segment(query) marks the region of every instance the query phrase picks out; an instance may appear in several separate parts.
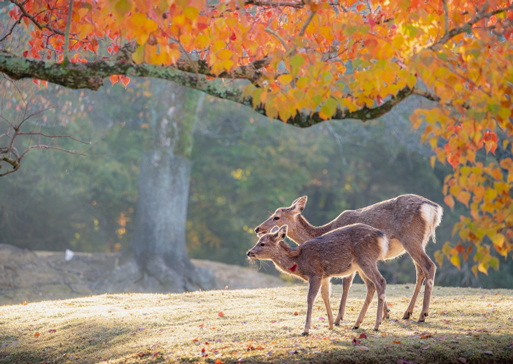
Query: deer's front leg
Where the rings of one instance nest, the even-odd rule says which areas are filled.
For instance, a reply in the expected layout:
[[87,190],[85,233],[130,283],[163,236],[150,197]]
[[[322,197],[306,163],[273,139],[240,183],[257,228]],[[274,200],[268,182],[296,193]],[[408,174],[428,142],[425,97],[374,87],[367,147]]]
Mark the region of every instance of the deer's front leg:
[[322,280],[321,287],[321,293],[327,312],[329,323],[329,329],[332,330],[334,321],[329,299],[330,293],[330,278],[326,278]]
[[313,306],[316,297],[319,291],[321,284],[321,277],[309,277],[309,290],[307,300],[308,307],[307,310],[307,315],[305,327],[304,331],[302,335],[307,336],[309,335],[309,331],[311,326],[311,318]]

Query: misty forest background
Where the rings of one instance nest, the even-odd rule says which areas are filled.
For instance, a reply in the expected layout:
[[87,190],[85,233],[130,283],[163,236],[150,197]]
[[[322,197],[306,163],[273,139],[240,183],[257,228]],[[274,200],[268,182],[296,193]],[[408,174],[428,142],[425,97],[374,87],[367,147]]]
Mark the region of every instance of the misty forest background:
[[[450,167],[437,162],[434,169],[430,166],[431,147],[420,142],[420,135],[410,129],[409,115],[415,108],[427,106],[415,98],[405,102],[380,119],[363,123],[359,121],[328,122],[306,129],[300,129],[261,117],[246,107],[200,95],[191,132],[187,134],[193,145],[190,157],[192,164],[187,217],[187,248],[190,258],[205,259],[240,265],[248,265],[245,253],[257,240],[252,229],[266,219],[276,208],[290,205],[298,196],[309,195],[304,215],[314,225],[325,224],[346,209],[355,209],[406,193],[422,195],[442,205],[445,209],[442,224],[437,230],[437,244],[428,243],[427,250],[430,256],[447,241],[458,241],[458,236],[452,237],[452,227],[466,208],[459,203],[453,211],[443,203],[442,182]],[[34,250],[94,252],[117,252],[130,247],[134,227],[143,150],[150,141],[150,121],[167,110],[166,91],[174,84],[151,80],[133,79],[126,89],[118,84],[96,92],[67,90],[51,85],[43,89],[26,82],[24,92],[36,100],[44,100],[51,108],[29,120],[31,127],[55,134],[70,134],[79,139],[93,142],[89,147],[67,140],[59,140],[59,146],[87,152],[85,157],[57,151],[35,150],[29,152],[19,171],[0,179],[0,242]],[[471,271],[471,261],[462,264],[461,273],[446,260],[437,270],[436,285],[513,288],[513,261],[499,257],[501,265],[499,272],[490,269],[488,276],[481,274],[476,278]],[[415,283],[415,268],[408,254],[382,264],[380,268],[388,283]],[[262,272],[278,275],[271,263],[260,266]]]

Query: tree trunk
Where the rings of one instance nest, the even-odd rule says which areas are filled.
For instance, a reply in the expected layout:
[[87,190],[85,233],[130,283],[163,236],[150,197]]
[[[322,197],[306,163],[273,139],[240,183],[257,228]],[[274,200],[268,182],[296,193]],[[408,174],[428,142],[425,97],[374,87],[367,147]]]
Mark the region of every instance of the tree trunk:
[[[143,152],[141,168],[135,229],[132,244],[137,264],[132,261],[127,262],[110,277],[110,291],[116,290],[127,291],[152,292],[182,292],[200,289],[211,289],[215,287],[215,277],[210,270],[193,266],[188,257],[186,246],[186,224],[191,165],[192,133],[194,123],[204,95],[181,86],[159,83],[154,92],[150,109],[150,128]],[[128,282],[120,283],[127,278]],[[113,288],[116,283],[118,289]]]

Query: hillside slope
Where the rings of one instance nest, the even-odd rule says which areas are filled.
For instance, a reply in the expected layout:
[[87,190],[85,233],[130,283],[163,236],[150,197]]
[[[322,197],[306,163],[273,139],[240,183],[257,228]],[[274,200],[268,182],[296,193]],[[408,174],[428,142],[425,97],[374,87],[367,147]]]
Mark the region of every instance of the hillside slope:
[[[48,301],[0,307],[0,363],[41,363],[45,362],[108,363],[198,362],[219,363],[245,362],[386,363],[504,363],[513,361],[513,290],[488,291],[475,289],[435,287],[430,315],[426,323],[407,322],[399,319],[407,305],[413,286],[388,286],[387,299],[391,304],[391,321],[385,321],[378,332],[372,332],[372,326],[375,318],[376,298],[369,309],[366,319],[358,331],[351,330],[363,300],[365,288],[361,285],[354,285],[350,292],[346,322],[332,331],[328,330],[325,310],[320,298],[316,301],[311,336],[307,338],[301,336],[305,319],[307,286],[300,286],[246,290],[223,290],[176,294],[111,294],[56,301]],[[332,296],[332,309],[337,310],[341,286],[336,286]],[[352,338],[363,333],[368,336],[355,345]]]

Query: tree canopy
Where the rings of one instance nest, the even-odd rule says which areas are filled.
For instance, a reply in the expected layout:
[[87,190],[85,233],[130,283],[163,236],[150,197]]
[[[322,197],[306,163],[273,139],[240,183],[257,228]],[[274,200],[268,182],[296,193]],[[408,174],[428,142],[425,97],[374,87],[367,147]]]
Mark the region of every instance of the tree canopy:
[[[513,73],[512,33],[513,29],[513,3],[502,0],[460,0],[422,1],[417,0],[315,1],[232,0],[212,3],[202,0],[161,0],[157,3],[140,0],[54,0],[9,0],[12,6],[9,10],[10,21],[1,25],[0,44],[0,72],[14,79],[31,78],[72,88],[98,89],[106,79],[127,84],[130,76],[154,77],[164,79],[251,107],[260,114],[300,127],[306,127],[332,119],[358,119],[364,121],[384,115],[413,94],[434,102],[429,107],[416,109],[410,120],[414,128],[423,125],[423,140],[428,142],[435,152],[430,162],[449,163],[453,168],[444,185],[445,202],[452,208],[456,201],[470,207],[471,213],[456,226],[462,241],[469,241],[476,245],[447,245],[436,257],[440,264],[445,254],[456,267],[474,248],[475,273],[498,267],[498,261],[490,255],[491,246],[506,257],[513,248],[513,203],[510,195],[513,179],[513,162],[511,155],[513,126],[511,122]],[[9,38],[16,29],[23,26],[30,30],[30,41],[25,44]]]

